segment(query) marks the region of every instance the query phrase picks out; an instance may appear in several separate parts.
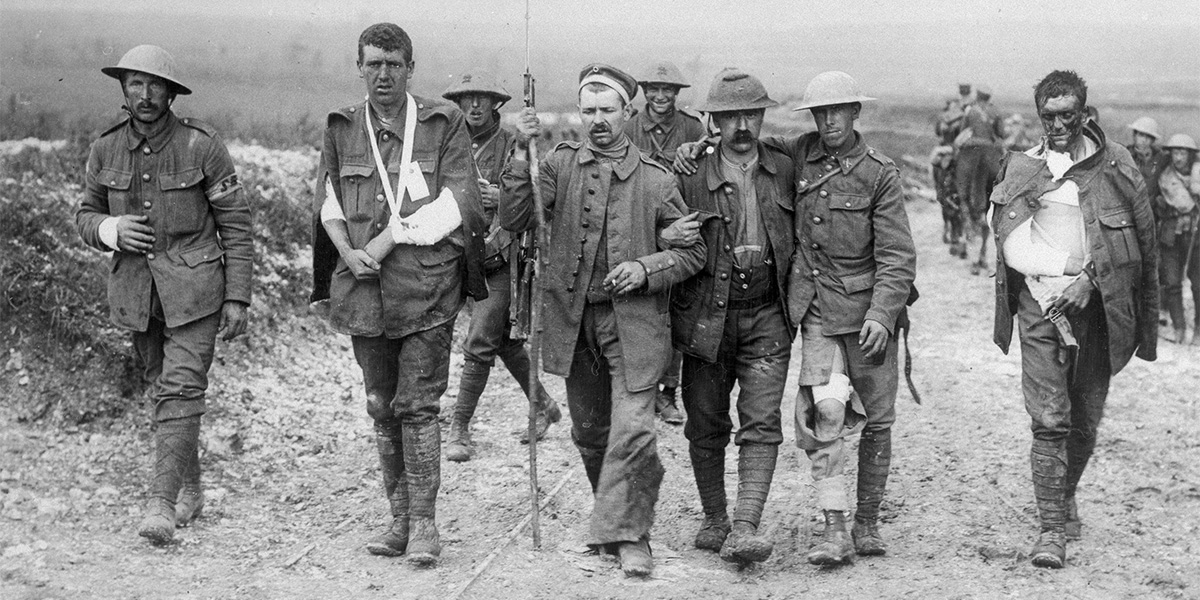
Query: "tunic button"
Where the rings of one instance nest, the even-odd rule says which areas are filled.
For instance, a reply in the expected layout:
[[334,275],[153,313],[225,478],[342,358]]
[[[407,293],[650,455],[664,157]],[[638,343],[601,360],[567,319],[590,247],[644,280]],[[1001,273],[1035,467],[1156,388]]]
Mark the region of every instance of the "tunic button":
[[147,146],[143,147],[143,152],[145,155],[149,155],[151,153],[151,149]]
[[743,273],[739,273],[739,278],[744,280],[746,277],[747,276]]
[[821,190],[819,193],[820,196],[823,197],[823,198],[828,196],[828,192],[825,190]]
[[1128,221],[1123,219],[1121,222],[1122,225],[1126,225]]
[[477,149],[478,147],[478,143],[473,143],[472,146],[473,149]]
[[590,174],[593,179],[597,179],[599,178],[599,174],[594,172]]
[[153,252],[146,254],[146,258],[149,260],[153,260],[155,257],[154,253]]
[[378,231],[379,230],[382,230],[384,227],[385,226],[381,223],[377,223],[376,227]]
[[734,193],[733,192],[733,188],[730,186],[726,186],[724,189],[725,193],[730,194]]
[[822,222],[822,218],[818,216],[814,216],[812,220],[814,224],[818,224]]
[[731,223],[732,219],[729,217],[724,217],[723,220],[724,224],[725,222],[726,224]]
[[813,269],[812,271],[812,275],[815,277],[820,275],[820,271],[817,269]]
[[1110,166],[1116,166],[1117,162],[1114,160],[1112,161],[1110,161]]
[[811,248],[814,249],[814,250],[819,248],[819,244],[818,244],[814,242],[814,243],[811,244]]
[[1010,211],[1007,216],[1011,219],[1015,219],[1017,215],[1018,214],[1014,211]]
[[581,222],[581,227],[583,228],[587,228],[590,226],[588,222],[584,221],[585,222]]
[[675,265],[675,261],[673,259],[669,259],[667,262],[668,266],[673,266]]
[[719,301],[718,300],[717,305],[720,308],[724,308],[725,306],[725,302],[723,301]]
[[830,164],[826,164],[825,166],[825,170],[829,171],[833,169],[833,166]]
[[144,173],[142,176],[142,180],[147,182],[150,181],[151,177],[148,173]]
[[383,194],[377,194],[376,199],[378,201],[383,201],[385,198]]
[[116,184],[116,180],[112,180],[109,184],[115,186]]
[[731,246],[727,244],[724,246],[724,250],[727,252],[731,250]]
[[721,273],[719,277],[720,277],[721,280],[727,280],[728,278],[728,274],[726,273]]
[[595,195],[596,191],[593,189],[588,189],[588,194],[591,195]]
[[742,289],[748,289],[748,284],[742,284]]
[[569,286],[566,288],[566,292],[567,291],[570,293],[574,291],[574,286]]
[[848,200],[845,204],[846,207],[851,207],[852,205],[853,204],[849,201]]
[[147,201],[143,203],[144,208],[149,209],[152,207],[152,203],[148,201]]
[[591,207],[589,206],[584,206],[583,210],[586,212],[590,212],[591,211]]

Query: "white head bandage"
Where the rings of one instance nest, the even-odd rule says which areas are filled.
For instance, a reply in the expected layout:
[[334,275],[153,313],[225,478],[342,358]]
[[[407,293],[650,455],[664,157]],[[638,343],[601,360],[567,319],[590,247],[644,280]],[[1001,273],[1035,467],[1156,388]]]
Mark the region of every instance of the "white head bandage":
[[615,79],[599,72],[594,72],[585,77],[581,80],[577,91],[581,91],[585,86],[591,83],[600,83],[616,91],[621,97],[626,105],[632,101],[630,95],[621,84]]

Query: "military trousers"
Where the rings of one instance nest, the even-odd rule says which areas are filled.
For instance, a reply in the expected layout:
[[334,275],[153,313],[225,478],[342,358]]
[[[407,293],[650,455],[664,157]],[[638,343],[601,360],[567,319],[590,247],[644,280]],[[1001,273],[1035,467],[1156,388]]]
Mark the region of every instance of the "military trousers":
[[652,388],[636,392],[630,392],[626,375],[627,367],[618,333],[616,315],[610,302],[602,302],[585,306],[570,372],[566,380],[567,399],[572,420],[572,438],[580,454],[594,493],[593,513],[591,518],[588,544],[594,547],[648,539],[664,470],[657,451],[654,404],[656,391]]
[[[1174,329],[1178,330],[1186,327],[1184,302],[1182,292],[1184,279],[1188,278],[1194,303],[1200,303],[1200,236],[1191,231],[1174,237],[1176,242],[1171,246],[1159,245],[1160,258],[1159,271],[1162,293],[1162,307],[1168,311]],[[1196,322],[1200,324],[1200,311],[1196,311]]]
[[152,291],[153,299],[152,304],[158,308],[158,317],[151,316],[147,331],[133,332],[133,347],[144,366],[143,375],[147,395],[154,402],[153,419],[158,422],[204,414],[206,407],[206,392],[208,385],[208,372],[214,357],[216,336],[220,325],[221,311],[176,327],[168,327],[161,317],[161,305],[157,304],[157,293]]
[[362,371],[367,399],[367,411],[377,424],[388,426],[405,425],[421,425],[436,421],[440,408],[440,399],[448,387],[449,361],[454,318],[443,324],[399,338],[351,336],[354,355]]
[[488,297],[483,300],[472,300],[470,325],[462,346],[465,359],[492,366],[496,357],[504,358],[525,352],[523,341],[512,339],[509,335],[511,327],[509,313],[512,294],[511,287],[512,278],[509,269],[505,266],[487,276]]

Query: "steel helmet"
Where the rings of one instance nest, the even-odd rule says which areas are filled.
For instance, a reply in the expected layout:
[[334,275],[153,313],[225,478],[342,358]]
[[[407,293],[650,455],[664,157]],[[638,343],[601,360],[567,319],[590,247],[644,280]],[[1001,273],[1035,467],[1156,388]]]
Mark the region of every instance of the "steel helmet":
[[810,81],[806,88],[800,106],[792,110],[797,111],[819,107],[876,100],[876,98],[864,96],[856,81],[848,74],[838,71],[830,71],[819,74]]
[[124,54],[116,66],[105,67],[100,70],[105,74],[120,81],[125,71],[138,71],[159,77],[170,83],[174,88],[175,93],[179,95],[191,95],[191,90],[179,81],[177,64],[173,56],[160,47],[152,45],[140,45],[131,49]]
[[648,84],[656,83],[672,85],[681,88],[691,87],[684,77],[682,73],[673,63],[665,61],[660,61],[649,65],[640,75],[637,80],[643,88]]
[[739,69],[731,67],[723,70],[714,78],[705,101],[697,110],[710,113],[732,111],[762,109],[778,106],[778,102],[770,99],[764,86],[759,79]]
[[1198,151],[1197,144],[1191,136],[1181,133],[1176,133],[1171,136],[1165,144],[1162,145],[1163,149],[1186,149],[1194,151]]
[[455,79],[442,95],[443,98],[456,102],[459,96],[470,94],[483,94],[491,96],[497,99],[500,106],[512,98],[491,73],[481,70],[474,70],[465,73]]
[[1158,124],[1153,118],[1147,117],[1140,117],[1132,123],[1129,127],[1132,131],[1144,134],[1157,140],[1161,138],[1160,132]]

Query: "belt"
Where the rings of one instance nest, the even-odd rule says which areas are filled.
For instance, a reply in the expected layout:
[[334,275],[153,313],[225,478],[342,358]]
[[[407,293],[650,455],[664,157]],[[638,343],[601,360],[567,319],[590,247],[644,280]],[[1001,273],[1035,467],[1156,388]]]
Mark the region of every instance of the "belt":
[[728,309],[733,310],[743,310],[757,308],[775,303],[779,300],[779,295],[776,286],[772,285],[763,293],[753,296],[730,298],[727,302]]

